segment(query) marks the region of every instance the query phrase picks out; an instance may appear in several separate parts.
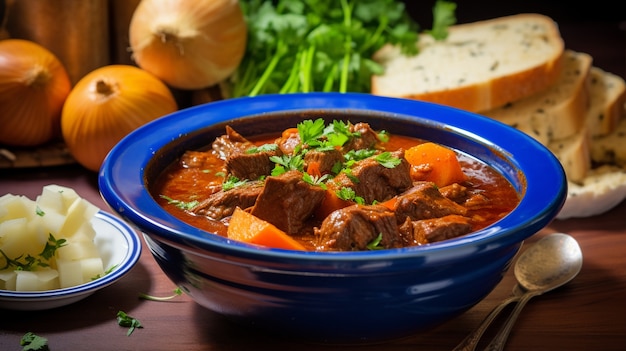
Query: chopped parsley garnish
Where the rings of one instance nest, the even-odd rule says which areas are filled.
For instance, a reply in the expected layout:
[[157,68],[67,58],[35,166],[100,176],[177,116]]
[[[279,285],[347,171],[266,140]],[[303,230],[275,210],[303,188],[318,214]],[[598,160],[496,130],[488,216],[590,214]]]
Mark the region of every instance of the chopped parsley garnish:
[[152,301],[167,301],[172,299],[178,296],[181,296],[183,292],[181,288],[177,287],[172,295],[161,297],[154,296],[143,293],[139,293],[139,298]]
[[129,328],[126,335],[129,336],[138,328],[143,328],[143,327],[139,320],[129,315],[122,311],[118,311],[117,316],[117,322],[119,326],[125,327]]
[[252,154],[264,152],[268,152],[275,151],[278,149],[278,145],[274,144],[264,144],[264,145],[252,147],[246,150],[245,151],[246,154]]
[[244,179],[242,180],[241,180],[237,177],[233,176],[229,176],[227,180],[222,184],[222,188],[225,192],[226,191],[239,187],[247,183],[249,181]]
[[284,173],[291,170],[295,170],[302,171],[304,167],[304,160],[302,154],[297,154],[294,155],[271,156],[270,160],[276,164],[275,168],[272,171],[271,175],[276,176]]
[[380,250],[385,248],[381,246],[382,238],[383,238],[382,233],[379,233],[377,237],[365,246],[370,250]]
[[112,272],[118,266],[117,264],[112,266],[106,270],[105,269],[104,275],[97,274],[97,275],[91,278],[91,280],[95,280],[101,278],[101,277],[106,275]]
[[312,185],[319,186],[326,191],[327,187],[325,183],[331,176],[327,174],[321,176],[312,176],[304,171],[303,176],[303,180],[307,183]]
[[346,161],[346,163],[352,163],[368,158],[372,156],[376,153],[376,150],[372,149],[361,149],[357,150],[351,150],[344,154],[344,158]]
[[324,131],[326,126],[324,120],[319,118],[315,120],[305,120],[297,124],[297,128],[300,138],[302,144],[306,144],[310,146],[319,146],[319,139],[324,135]]
[[27,332],[21,339],[20,342],[20,346],[23,346],[22,351],[47,351],[49,350],[47,338],[42,337],[35,334],[31,332]]
[[383,152],[375,157],[376,161],[377,161],[383,166],[387,168],[394,168],[400,164],[401,160],[398,158],[394,156],[389,152]]
[[363,198],[359,196],[356,196],[356,195],[355,191],[351,188],[347,187],[343,187],[334,193],[338,196],[337,197],[343,200],[356,202],[358,204],[364,204],[365,202]]
[[326,125],[324,120],[320,118],[313,120],[307,120],[300,122],[297,126],[301,142],[301,146],[310,149],[314,149],[320,151],[327,151],[342,147],[347,142],[351,139],[360,135],[361,134],[351,132],[349,126],[346,122],[334,120],[331,124]]
[[50,233],[47,241],[41,253],[36,257],[29,255],[23,257],[21,255],[13,259],[9,258],[1,249],[0,254],[4,257],[6,262],[5,266],[0,268],[0,270],[6,269],[12,266],[17,270],[28,271],[32,271],[39,267],[49,267],[48,260],[54,256],[57,249],[67,245],[66,239],[57,239]]
[[389,141],[389,133],[386,131],[384,130],[382,130],[378,132],[377,137],[381,142],[385,143]]
[[173,199],[172,198],[165,195],[160,195],[160,197],[166,200],[167,200],[168,204],[174,205],[175,206],[183,210],[190,210],[199,204],[199,201],[195,200],[191,201],[184,201]]

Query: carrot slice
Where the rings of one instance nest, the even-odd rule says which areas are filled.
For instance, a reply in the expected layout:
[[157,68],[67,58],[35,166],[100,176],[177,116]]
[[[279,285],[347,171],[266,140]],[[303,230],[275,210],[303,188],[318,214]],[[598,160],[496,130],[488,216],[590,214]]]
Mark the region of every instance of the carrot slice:
[[465,180],[466,176],[463,172],[455,152],[451,149],[435,143],[427,142],[412,147],[405,151],[405,157],[412,166],[418,166],[422,169],[426,169],[425,176],[421,180],[430,181],[441,187],[455,183],[461,182]]
[[319,219],[324,219],[334,211],[352,204],[351,202],[339,198],[336,194],[334,190],[328,189],[325,194],[325,196],[320,205],[317,209],[315,213],[315,217]]
[[320,162],[316,161],[312,161],[307,165],[307,169],[306,172],[313,177],[320,177],[322,176],[321,171],[321,167]]
[[394,197],[388,200],[381,203],[380,204],[384,206],[393,211],[395,210],[395,208],[397,201],[397,196],[394,196]]
[[239,241],[275,248],[298,250],[307,250],[304,246],[286,233],[270,223],[259,218],[239,208],[236,208],[230,220],[227,232],[228,238]]

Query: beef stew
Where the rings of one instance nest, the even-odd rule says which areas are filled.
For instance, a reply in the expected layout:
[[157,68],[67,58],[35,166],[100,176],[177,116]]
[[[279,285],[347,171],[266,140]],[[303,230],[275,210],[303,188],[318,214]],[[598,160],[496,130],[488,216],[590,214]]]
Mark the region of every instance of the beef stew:
[[[322,119],[309,119],[283,131],[281,135],[246,138],[231,127],[226,127],[225,134],[215,139],[206,150],[191,150],[184,153],[178,161],[163,172],[151,189],[154,198],[171,214],[190,224],[215,234],[239,239],[229,226],[234,211],[241,209],[268,225],[263,227],[265,236],[269,229],[299,243],[298,248],[319,251],[352,251],[386,249],[426,244],[465,235],[494,223],[512,210],[519,202],[519,195],[508,181],[489,166],[469,156],[439,145],[433,145],[452,154],[454,159],[435,166],[434,162],[415,161],[413,154],[418,145],[433,144],[423,140],[374,130],[366,123],[354,123],[335,120],[328,124]],[[443,166],[459,169],[443,173],[455,175],[451,178],[429,177]],[[264,241],[249,242],[274,246]]]

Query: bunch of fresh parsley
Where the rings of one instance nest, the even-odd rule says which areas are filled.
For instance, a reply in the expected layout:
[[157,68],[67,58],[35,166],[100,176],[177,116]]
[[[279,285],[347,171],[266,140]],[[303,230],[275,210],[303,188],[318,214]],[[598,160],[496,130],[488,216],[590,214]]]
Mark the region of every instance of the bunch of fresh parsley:
[[[372,59],[373,54],[387,43],[399,46],[404,54],[416,55],[419,26],[406,13],[404,4],[397,0],[252,0],[241,2],[248,27],[248,42],[244,58],[237,70],[229,79],[230,91],[225,94],[231,97],[254,96],[261,94],[322,91],[355,92],[370,92],[371,75],[383,73],[383,68]],[[437,0],[433,9],[433,29],[426,31],[438,39],[444,39],[447,35],[447,27],[455,23],[455,3]]]

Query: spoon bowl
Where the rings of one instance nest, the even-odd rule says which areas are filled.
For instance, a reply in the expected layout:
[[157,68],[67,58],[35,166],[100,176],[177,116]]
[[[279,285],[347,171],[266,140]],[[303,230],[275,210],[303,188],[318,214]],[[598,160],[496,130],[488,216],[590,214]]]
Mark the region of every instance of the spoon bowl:
[[569,235],[562,233],[555,233],[544,237],[520,255],[514,267],[514,274],[518,282],[511,297],[501,302],[483,321],[480,326],[466,337],[453,351],[470,351],[474,350],[483,334],[501,311],[508,305],[515,302],[517,304],[504,324],[486,349],[490,351],[502,350],[510,332],[518,316],[525,305],[531,298],[555,289],[567,283],[576,277],[582,268],[583,257],[581,249],[577,241]]
[[582,267],[582,252],[576,240],[569,235],[561,233],[555,233],[545,237],[529,248],[519,257],[514,268],[514,274],[519,283],[528,291],[545,293],[563,285],[572,280],[580,271]]

